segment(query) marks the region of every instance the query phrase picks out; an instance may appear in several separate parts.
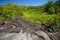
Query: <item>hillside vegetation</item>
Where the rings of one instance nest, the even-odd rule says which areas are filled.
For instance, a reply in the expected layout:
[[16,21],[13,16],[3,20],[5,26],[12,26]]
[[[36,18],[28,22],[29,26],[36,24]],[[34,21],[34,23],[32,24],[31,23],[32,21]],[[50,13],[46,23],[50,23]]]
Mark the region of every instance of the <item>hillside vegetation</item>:
[[4,21],[3,20],[8,18],[9,19],[14,19],[15,18],[17,14],[21,15],[24,20],[35,23],[40,24],[44,23],[49,22],[50,25],[51,23],[52,28],[56,29],[59,28],[60,24],[60,7],[59,3],[60,5],[60,0],[55,1],[57,2],[50,1],[47,3],[43,5],[39,6],[32,6],[18,5],[10,3],[8,3],[5,5],[0,5],[0,21]]

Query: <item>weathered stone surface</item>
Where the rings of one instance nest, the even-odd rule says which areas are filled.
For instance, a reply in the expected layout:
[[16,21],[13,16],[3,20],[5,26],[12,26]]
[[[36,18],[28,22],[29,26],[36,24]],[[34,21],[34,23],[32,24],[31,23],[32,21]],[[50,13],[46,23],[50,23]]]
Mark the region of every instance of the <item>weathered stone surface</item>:
[[[31,31],[33,31],[31,30],[35,31],[39,29],[38,26],[40,27],[41,26],[33,23],[32,23],[22,20],[21,16],[19,15],[14,19],[7,19],[2,22],[0,26],[1,30],[0,28],[0,32],[6,32],[4,33],[9,32],[20,32],[20,29],[23,29],[25,31],[28,27],[30,32]],[[3,31],[2,29],[3,27]]]
[[17,16],[16,18],[12,20],[13,19],[8,20],[10,19],[4,20],[4,22],[2,23],[0,23],[0,40],[60,40],[59,36],[60,38],[60,32],[59,31],[57,32],[51,32],[53,33],[49,32],[44,32],[47,31],[51,29],[47,27],[47,30],[44,28],[45,27],[50,25],[45,25],[44,23],[43,27],[44,26],[43,29],[45,30],[41,30],[41,25],[39,25],[25,21],[24,22],[20,16]]
[[0,33],[0,40],[60,40],[59,36],[60,38],[60,33],[59,35],[56,33],[46,33],[40,30],[41,31],[34,32],[36,33],[28,32],[27,31],[23,33],[21,30],[20,33]]

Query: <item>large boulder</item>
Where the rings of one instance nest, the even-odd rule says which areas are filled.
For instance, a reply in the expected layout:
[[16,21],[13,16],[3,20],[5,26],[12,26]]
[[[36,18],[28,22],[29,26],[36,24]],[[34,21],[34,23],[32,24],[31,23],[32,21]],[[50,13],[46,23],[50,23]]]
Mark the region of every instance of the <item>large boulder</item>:
[[44,33],[46,32],[39,30],[41,31],[31,32],[27,31],[23,32],[21,29],[20,33],[0,33],[0,40],[60,40],[59,36],[60,38],[60,34],[58,33]]

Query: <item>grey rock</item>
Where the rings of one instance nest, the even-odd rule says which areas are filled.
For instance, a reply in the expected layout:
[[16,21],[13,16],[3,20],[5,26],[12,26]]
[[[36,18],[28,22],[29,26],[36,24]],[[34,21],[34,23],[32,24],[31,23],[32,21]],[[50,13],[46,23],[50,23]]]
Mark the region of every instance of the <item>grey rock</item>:
[[44,33],[46,32],[39,30],[41,31],[36,31],[35,33],[27,32],[27,31],[23,33],[21,29],[20,33],[0,33],[0,40],[60,40],[58,37],[56,33]]

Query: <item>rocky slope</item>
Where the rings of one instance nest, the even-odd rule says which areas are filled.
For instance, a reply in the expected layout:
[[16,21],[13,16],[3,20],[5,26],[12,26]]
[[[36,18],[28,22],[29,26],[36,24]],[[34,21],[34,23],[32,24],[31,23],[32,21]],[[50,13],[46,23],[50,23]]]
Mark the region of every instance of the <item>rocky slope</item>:
[[[21,16],[18,15],[15,19],[8,19],[3,21],[5,22],[0,22],[0,40],[60,40],[59,36],[60,38],[60,32],[58,31],[59,32],[54,32],[50,27],[46,29],[44,29],[48,26],[51,26],[49,25],[44,25],[46,24],[42,25],[44,26],[36,24],[25,21],[22,20]],[[48,32],[48,30],[49,30],[49,31]]]
[[60,40],[59,36],[60,38],[60,33],[56,32],[58,33],[44,33],[46,32],[39,30],[41,31],[37,31],[33,33],[34,32],[29,32],[25,31],[24,34],[21,29],[20,33],[0,33],[0,40]]

